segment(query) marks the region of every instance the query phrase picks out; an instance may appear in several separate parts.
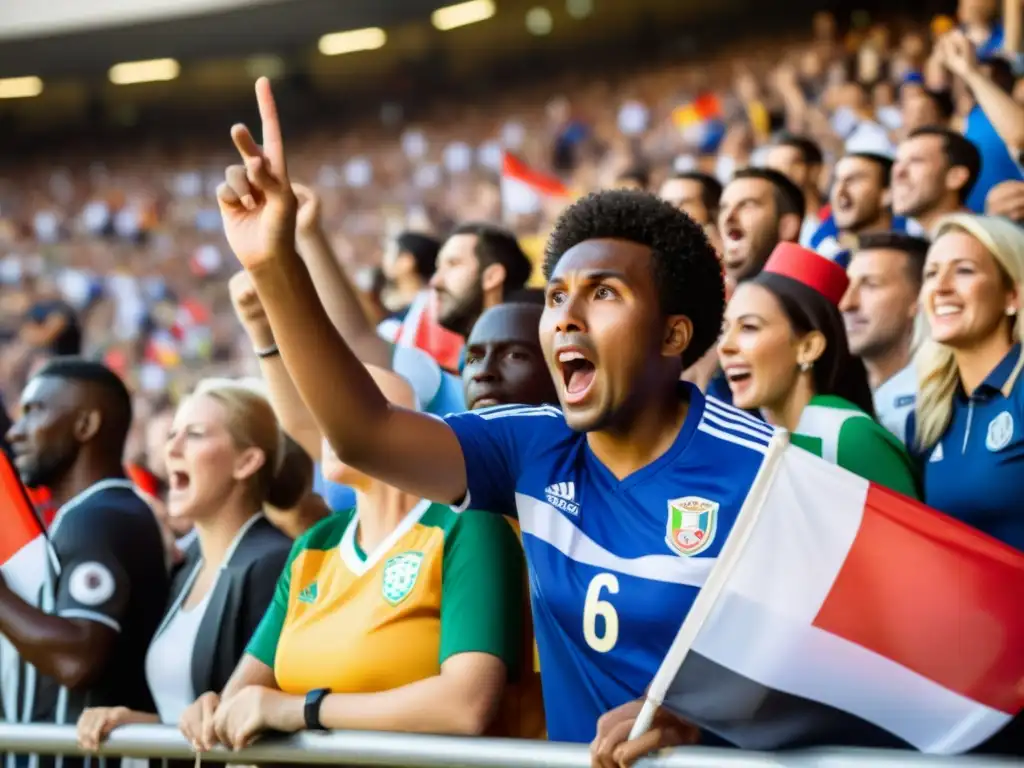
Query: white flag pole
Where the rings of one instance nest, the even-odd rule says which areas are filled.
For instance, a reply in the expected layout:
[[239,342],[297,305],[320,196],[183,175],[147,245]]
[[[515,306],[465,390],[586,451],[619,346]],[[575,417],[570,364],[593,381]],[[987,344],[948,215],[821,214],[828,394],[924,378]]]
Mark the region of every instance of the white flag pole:
[[706,581],[695,600],[649,688],[645,702],[629,735],[629,740],[634,740],[649,730],[657,710],[662,704],[667,693],[699,633],[724,589],[754,529],[775,478],[778,465],[789,444],[789,433],[780,429],[772,438],[735,523]]

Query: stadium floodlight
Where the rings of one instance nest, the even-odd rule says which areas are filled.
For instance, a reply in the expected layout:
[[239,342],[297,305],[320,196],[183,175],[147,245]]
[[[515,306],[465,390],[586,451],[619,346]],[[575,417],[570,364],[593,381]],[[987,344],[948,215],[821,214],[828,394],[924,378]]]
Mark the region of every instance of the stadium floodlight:
[[10,99],[35,97],[42,93],[43,89],[43,81],[38,77],[32,76],[19,77],[0,79],[0,99]]
[[444,31],[486,20],[494,16],[496,12],[495,3],[491,0],[469,0],[469,1],[437,9],[432,14],[431,19],[433,26],[439,30]]
[[180,65],[175,59],[164,58],[151,60],[119,63],[111,67],[109,71],[109,80],[116,85],[122,85],[151,82],[168,81],[177,78],[180,72]]
[[327,34],[321,37],[318,44],[319,51],[324,55],[329,56],[378,49],[385,45],[387,38],[385,31],[378,27],[371,27]]

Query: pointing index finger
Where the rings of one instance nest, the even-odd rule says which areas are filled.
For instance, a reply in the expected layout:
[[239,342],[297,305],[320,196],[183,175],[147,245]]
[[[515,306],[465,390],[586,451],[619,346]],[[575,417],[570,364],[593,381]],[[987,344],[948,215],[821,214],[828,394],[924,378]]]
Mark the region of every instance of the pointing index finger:
[[256,94],[262,125],[263,152],[270,164],[272,172],[281,179],[286,178],[285,155],[279,117],[270,82],[266,77],[260,77],[256,83]]

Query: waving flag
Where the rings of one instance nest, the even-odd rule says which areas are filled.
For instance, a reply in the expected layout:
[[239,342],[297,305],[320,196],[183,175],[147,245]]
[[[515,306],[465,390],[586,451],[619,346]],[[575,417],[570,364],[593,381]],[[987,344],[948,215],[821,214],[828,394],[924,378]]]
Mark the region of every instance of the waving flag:
[[378,326],[378,333],[387,340],[398,345],[418,348],[430,354],[442,368],[452,371],[458,371],[464,345],[464,337],[442,327],[437,320],[437,312],[433,292],[428,289],[417,294],[401,322],[385,321]]
[[1024,589],[1024,554],[970,527],[789,445],[784,435],[776,438],[724,549],[653,682],[638,733],[659,701],[691,722],[745,749],[778,749],[817,745],[908,748],[933,753],[964,753],[994,736],[1024,709],[1024,615],[1019,606]]
[[571,195],[570,190],[556,177],[533,168],[511,153],[505,152],[503,156],[501,182],[501,190],[502,204],[505,215],[531,214],[542,210],[544,199],[561,198],[568,199]]
[[[8,587],[26,602],[37,606],[48,575],[49,547],[43,526],[28,495],[6,453],[0,450],[0,573]],[[0,636],[0,696],[2,700],[4,719],[8,722],[17,722],[17,704],[21,667],[19,655],[6,637]]]
[[0,573],[11,590],[28,602],[35,602],[46,577],[48,547],[43,526],[26,491],[6,454],[0,453],[0,503],[2,507],[0,527]]
[[686,142],[692,145],[701,153],[712,153],[716,151],[725,134],[724,112],[720,101],[714,93],[703,93],[693,100],[674,109],[671,116],[673,122]]

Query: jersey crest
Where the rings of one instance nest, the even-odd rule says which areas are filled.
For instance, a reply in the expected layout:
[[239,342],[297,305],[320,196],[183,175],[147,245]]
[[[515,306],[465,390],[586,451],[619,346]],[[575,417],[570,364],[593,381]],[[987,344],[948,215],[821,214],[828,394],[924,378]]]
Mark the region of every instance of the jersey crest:
[[719,504],[699,496],[688,496],[668,501],[667,529],[666,542],[673,551],[684,556],[693,556],[703,551],[713,542],[716,530]]
[[301,591],[298,597],[298,602],[309,604],[314,604],[318,597],[318,586],[317,581],[314,580]]
[[412,591],[416,583],[423,560],[423,552],[409,551],[391,557],[386,563],[383,570],[382,585],[382,594],[384,598],[390,605],[395,606],[402,602]]
[[986,438],[986,446],[989,451],[994,452],[1000,451],[1008,445],[1012,439],[1014,430],[1013,418],[1008,411],[1003,411],[991,420],[988,426]]

